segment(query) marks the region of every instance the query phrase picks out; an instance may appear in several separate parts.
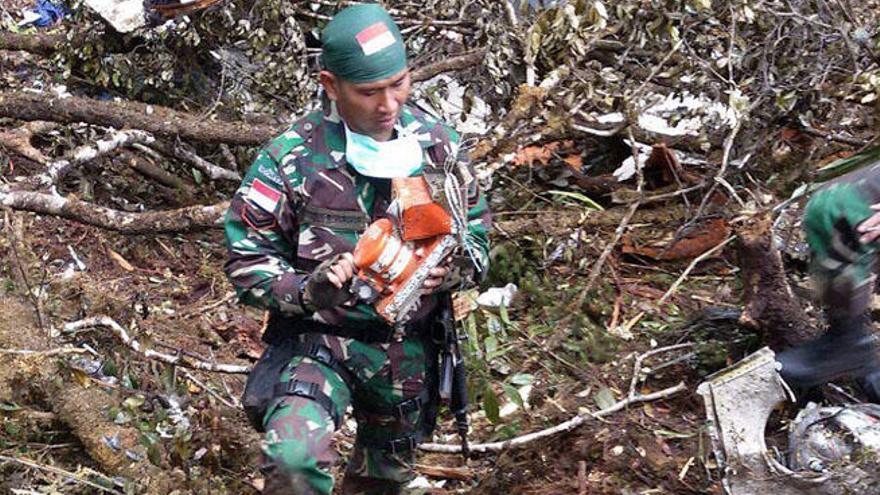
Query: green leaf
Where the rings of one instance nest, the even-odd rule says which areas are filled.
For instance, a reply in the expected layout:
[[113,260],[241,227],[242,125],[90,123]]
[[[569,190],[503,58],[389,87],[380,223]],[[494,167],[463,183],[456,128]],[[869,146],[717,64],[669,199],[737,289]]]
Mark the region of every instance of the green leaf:
[[583,194],[569,191],[551,190],[547,192],[553,195],[575,200],[585,204],[588,208],[599,211],[604,211],[603,207],[590,198]]
[[534,376],[530,374],[526,373],[520,373],[513,375],[510,380],[513,385],[518,386],[523,386],[532,384],[534,381]]
[[22,408],[21,406],[13,402],[0,402],[0,411],[13,412],[21,410]]
[[822,182],[827,181],[844,174],[861,168],[870,165],[876,164],[880,159],[880,146],[875,146],[864,151],[845,158],[839,159],[817,170],[816,182]]
[[510,327],[511,323],[506,305],[502,304],[499,307],[499,314],[501,321],[505,327]]
[[498,341],[496,337],[493,336],[489,336],[485,339],[484,344],[486,352],[486,357],[489,361],[494,357],[497,352],[498,348]]
[[524,410],[524,401],[521,395],[517,389],[513,385],[509,384],[503,384],[503,388],[506,394],[512,402]]
[[141,395],[137,395],[126,398],[123,402],[123,405],[129,409],[133,411],[137,409],[142,406],[145,402],[145,397]]
[[201,185],[203,181],[203,175],[201,171],[197,169],[193,168],[192,173],[194,180],[197,185]]
[[599,409],[606,409],[613,406],[616,402],[613,392],[607,387],[603,387],[595,394],[594,399]]
[[499,404],[497,396],[489,383],[485,384],[483,392],[483,408],[487,418],[492,424],[496,424],[500,421]]
[[654,430],[655,436],[667,438],[683,439],[692,438],[696,433],[685,433],[662,429]]

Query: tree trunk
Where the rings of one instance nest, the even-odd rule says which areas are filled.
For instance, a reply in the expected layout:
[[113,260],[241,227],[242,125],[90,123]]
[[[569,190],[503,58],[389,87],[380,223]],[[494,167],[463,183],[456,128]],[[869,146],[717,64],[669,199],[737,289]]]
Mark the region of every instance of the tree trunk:
[[221,227],[220,222],[229,205],[228,201],[206,206],[193,206],[175,210],[139,213],[124,212],[78,200],[29,191],[16,191],[5,193],[0,191],[0,205],[9,207],[13,209],[57,216],[126,234],[153,234],[189,232]]
[[169,108],[136,102],[113,102],[73,96],[63,97],[51,96],[46,93],[14,92],[1,92],[0,97],[0,116],[26,120],[43,120],[68,123],[80,122],[123,129],[138,129],[147,131],[159,136],[204,142],[222,142],[241,145],[259,145],[266,142],[283,131],[283,126],[256,125],[243,122],[229,122],[204,119],[188,113],[175,111]]
[[740,324],[763,331],[768,345],[775,349],[798,344],[814,337],[821,332],[808,318],[799,300],[795,297],[787,280],[779,249],[773,241],[772,228],[773,219],[770,212],[761,212],[750,219],[739,229],[739,262],[743,287],[743,312],[740,318]]
[[45,56],[50,55],[56,51],[67,42],[65,34],[22,34],[7,32],[0,32],[0,50],[19,50]]

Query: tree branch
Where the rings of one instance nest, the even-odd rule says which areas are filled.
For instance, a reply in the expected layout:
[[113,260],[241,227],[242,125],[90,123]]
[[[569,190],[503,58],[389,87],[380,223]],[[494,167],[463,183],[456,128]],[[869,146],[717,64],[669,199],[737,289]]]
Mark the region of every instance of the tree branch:
[[[600,418],[609,415],[635,403],[647,402],[670,397],[688,389],[683,382],[674,386],[653,393],[629,397],[620,401],[609,407],[596,412],[577,416],[556,426],[504,441],[480,444],[473,444],[469,446],[471,452],[498,452],[506,449],[520,446],[530,442],[562,432],[570,431],[590,419]],[[462,446],[432,443],[418,445],[421,450],[440,453],[460,453]]]
[[49,164],[48,168],[49,182],[57,185],[74,166],[93,160],[122,146],[134,143],[141,143],[150,144],[156,140],[151,135],[145,132],[137,130],[113,131],[109,138],[96,141],[93,145],[85,145],[77,148],[66,158]]
[[161,137],[178,138],[202,142],[222,142],[247,145],[260,145],[283,131],[283,126],[258,125],[244,122],[213,121],[164,107],[135,102],[113,102],[73,96],[59,97],[44,93],[20,92],[0,92],[0,117],[8,117],[26,120],[44,120],[67,123],[81,122],[120,129],[140,129]]
[[0,32],[0,50],[18,50],[46,56],[52,54],[67,42],[65,34],[22,34],[7,32]]
[[166,155],[177,158],[191,165],[199,170],[212,180],[226,180],[238,183],[242,180],[241,175],[237,172],[226,169],[209,162],[181,143],[172,144],[154,143],[150,146]]
[[175,365],[207,371],[229,373],[244,374],[250,372],[250,367],[237,365],[212,363],[190,357],[183,354],[171,355],[144,348],[138,341],[130,336],[126,330],[111,318],[106,316],[97,316],[65,324],[64,331],[71,332],[85,328],[98,327],[108,327],[125,344],[133,350],[147,358],[156,360]]
[[65,198],[44,193],[25,191],[0,192],[0,204],[14,209],[57,216],[86,224],[127,234],[152,234],[189,232],[221,227],[219,223],[230,203],[224,202],[206,206],[200,205],[166,211],[134,213],[120,211],[79,200]]
[[486,49],[479,49],[462,55],[453,57],[431,64],[413,70],[411,74],[411,81],[416,82],[425,81],[445,72],[460,70],[473,66],[478,65],[483,61],[486,53]]

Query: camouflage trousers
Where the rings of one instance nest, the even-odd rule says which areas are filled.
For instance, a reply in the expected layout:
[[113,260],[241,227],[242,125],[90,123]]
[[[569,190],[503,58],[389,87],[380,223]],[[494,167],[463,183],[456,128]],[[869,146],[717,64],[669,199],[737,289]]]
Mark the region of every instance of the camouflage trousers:
[[[418,410],[396,416],[367,412],[390,410],[402,401],[419,395],[425,386],[426,366],[425,344],[419,339],[407,339],[401,342],[367,344],[360,341],[324,334],[305,334],[298,336],[304,344],[322,344],[330,350],[337,364],[334,368],[310,357],[296,355],[285,369],[280,380],[284,382],[295,380],[311,384],[330,400],[322,403],[299,395],[285,395],[275,399],[267,410],[264,420],[266,434],[262,447],[266,494],[331,494],[335,482],[329,470],[338,458],[331,441],[336,427],[333,416],[344,417],[348,406],[352,405],[358,428],[353,454],[348,462],[341,490],[345,494],[400,494],[401,486],[413,478],[414,449],[401,451],[386,448],[387,441],[414,435],[421,429],[423,418]],[[324,405],[334,410],[332,415]]]
[[818,290],[819,299],[828,310],[829,320],[842,319],[862,314],[867,310],[873,288],[873,274],[878,243],[863,244],[859,241],[860,233],[856,230],[860,224],[875,213],[869,206],[880,201],[880,165],[875,165],[845,175],[824,186],[813,195],[806,208],[804,219],[804,225],[811,252],[811,273]]

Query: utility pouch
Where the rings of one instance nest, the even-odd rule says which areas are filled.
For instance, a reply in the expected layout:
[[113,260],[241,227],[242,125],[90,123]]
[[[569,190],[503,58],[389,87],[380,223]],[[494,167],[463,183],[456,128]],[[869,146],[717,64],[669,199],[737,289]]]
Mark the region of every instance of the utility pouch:
[[252,370],[248,377],[242,399],[243,406],[249,420],[256,430],[261,433],[265,431],[263,421],[271,400],[276,397],[275,387],[279,382],[281,374],[286,366],[290,363],[296,352],[296,339],[290,338],[286,339],[278,339],[273,343],[269,344]]

